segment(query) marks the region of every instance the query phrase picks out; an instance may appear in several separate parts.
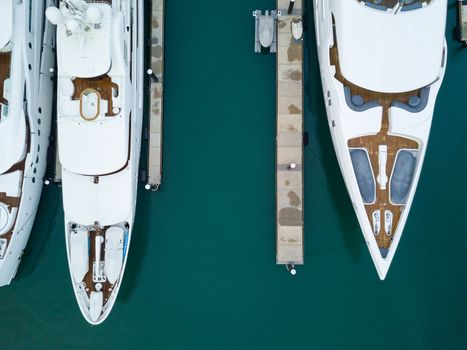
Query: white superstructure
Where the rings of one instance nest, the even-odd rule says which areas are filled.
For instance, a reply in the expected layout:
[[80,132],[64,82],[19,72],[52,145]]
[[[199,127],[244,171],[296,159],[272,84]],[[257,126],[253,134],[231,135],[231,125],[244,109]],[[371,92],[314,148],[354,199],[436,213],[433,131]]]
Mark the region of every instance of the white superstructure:
[[447,52],[444,34],[445,30],[447,0],[314,0],[316,36],[325,103],[332,137],[340,167],[363,233],[380,278],[384,280],[396,250],[414,197],[426,150],[437,95],[444,76]]
[[55,61],[53,51],[54,28],[46,23],[44,15],[46,1],[35,1],[32,7],[27,1],[0,0],[0,148],[2,154],[0,158],[0,287],[9,284],[16,273],[33,225],[42,190],[43,178],[46,168],[46,159],[51,125],[53,82],[49,69],[53,71]]
[[143,0],[113,0],[101,1],[61,0],[58,8],[51,7],[47,11],[48,19],[57,25],[57,55],[58,69],[57,112],[59,157],[62,168],[63,197],[67,251],[72,283],[81,312],[89,323],[98,324],[104,321],[115,302],[121,283],[126,262],[135,213],[142,125],[143,91]]

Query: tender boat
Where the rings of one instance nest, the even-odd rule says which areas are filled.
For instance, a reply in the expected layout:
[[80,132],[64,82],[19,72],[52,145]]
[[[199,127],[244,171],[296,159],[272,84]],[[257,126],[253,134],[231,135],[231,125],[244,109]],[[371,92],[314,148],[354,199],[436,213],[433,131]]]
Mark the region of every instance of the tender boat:
[[10,0],[0,0],[0,148],[2,152],[0,159],[0,287],[9,284],[16,274],[35,219],[43,184],[51,123],[52,109],[53,81],[52,76],[55,60],[54,56],[53,27],[47,24],[43,15],[46,1],[36,1],[33,6],[28,6],[27,2],[21,2]]
[[262,47],[266,48],[270,47],[273,41],[274,37],[274,27],[275,19],[272,13],[271,15],[267,9],[265,13],[265,14],[259,16],[259,39]]
[[444,77],[447,54],[445,32],[447,0],[314,0],[316,36],[323,90],[329,125],[339,164],[351,199],[368,247],[380,278],[385,278],[399,243],[415,193],[427,147],[436,98]]
[[261,53],[263,49],[269,48],[269,52],[274,53],[277,51],[277,18],[279,14],[276,10],[266,10],[264,14],[261,10],[254,10],[253,13],[253,17],[255,17],[255,53]]
[[62,178],[67,254],[73,288],[82,314],[90,324],[100,324],[105,320],[114,305],[123,277],[134,220],[137,191],[138,171],[142,129],[143,85],[143,0],[111,0],[103,1],[61,0],[58,7],[48,7],[46,14],[49,20],[57,26],[57,52],[58,74],[57,101],[57,120],[59,160],[62,166]]

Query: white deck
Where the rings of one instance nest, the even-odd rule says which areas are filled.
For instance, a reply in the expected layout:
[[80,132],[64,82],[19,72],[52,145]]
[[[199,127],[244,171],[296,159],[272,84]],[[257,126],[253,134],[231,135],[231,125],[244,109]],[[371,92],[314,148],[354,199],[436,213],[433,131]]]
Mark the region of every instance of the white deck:
[[163,107],[163,75],[164,53],[164,6],[165,0],[152,0],[152,15],[151,54],[151,68],[158,79],[158,82],[151,81],[150,92],[150,98],[149,111],[150,115],[149,128],[148,167],[148,184],[152,187],[160,186],[162,178],[162,139]]
[[[287,12],[290,0],[277,0],[277,8],[282,11],[282,16],[278,20],[277,74],[277,120],[276,180],[277,232],[277,253],[276,260],[277,264],[303,264],[303,161],[303,43],[294,41],[291,31],[291,21],[302,17],[302,0],[296,0],[293,13],[289,16]],[[293,170],[290,166],[291,162],[297,164]]]
[[0,0],[0,7],[3,9],[0,12],[0,21],[2,30],[0,32],[0,48],[5,47],[10,41],[12,37],[13,25],[13,8],[11,0]]
[[441,64],[439,54],[443,50],[446,7],[446,3],[442,1],[432,1],[426,8],[410,11],[402,12],[396,15],[385,11],[374,10],[355,1],[333,1],[331,7],[336,25],[336,35],[339,53],[339,62],[342,75],[349,81],[358,86],[372,91],[396,93],[415,90],[433,83],[438,77]]
[[[112,7],[108,4],[95,3],[94,6],[102,12],[103,17],[100,29],[95,29],[91,31],[85,31],[79,35],[69,35],[65,29],[58,30],[58,40],[61,49],[57,51],[58,65],[59,70],[63,76],[82,77],[96,77],[107,73],[112,65],[112,31],[117,33],[116,28],[112,28]],[[60,28],[65,25],[59,25]],[[113,37],[118,39],[118,36]]]

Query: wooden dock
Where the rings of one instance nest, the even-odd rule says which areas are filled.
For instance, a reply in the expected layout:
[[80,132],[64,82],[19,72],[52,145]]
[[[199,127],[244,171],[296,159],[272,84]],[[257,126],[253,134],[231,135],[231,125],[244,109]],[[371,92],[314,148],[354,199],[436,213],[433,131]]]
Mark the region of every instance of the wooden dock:
[[467,43],[467,1],[465,0],[458,0],[458,9],[459,33],[459,40],[463,42]]
[[163,88],[164,56],[164,20],[165,0],[152,0],[151,39],[151,64],[150,68],[152,72],[150,87],[149,114],[150,112],[149,129],[148,166],[148,176],[146,188],[149,189],[157,190],[162,181],[162,134],[163,128]]
[[288,264],[295,265],[304,263],[303,210],[303,40],[296,41],[292,35],[291,26],[292,21],[299,21],[302,16],[302,0],[296,0],[292,14],[288,15],[289,0],[277,0],[277,8],[282,14],[278,20],[277,75],[276,168],[276,212],[277,226],[276,230],[277,246],[276,260],[277,264]]

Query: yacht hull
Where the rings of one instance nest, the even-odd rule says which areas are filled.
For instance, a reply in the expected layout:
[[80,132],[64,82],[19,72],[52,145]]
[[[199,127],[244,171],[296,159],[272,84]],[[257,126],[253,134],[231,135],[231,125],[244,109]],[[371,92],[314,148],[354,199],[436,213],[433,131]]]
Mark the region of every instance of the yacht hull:
[[[30,9],[25,3],[13,4],[13,15],[15,19],[13,25],[10,56],[11,54],[11,97],[16,96],[17,100],[9,101],[9,114],[21,114],[21,118],[26,118],[27,150],[24,158],[12,168],[16,169],[6,175],[18,170],[20,175],[17,179],[16,185],[19,189],[16,199],[18,206],[12,230],[4,235],[0,235],[0,240],[8,242],[6,249],[2,252],[3,258],[0,259],[0,286],[8,285],[15,276],[32,230],[40,198],[47,164],[46,159],[51,125],[52,111],[53,79],[49,68],[54,68],[55,60],[53,51],[54,47],[53,39],[54,29],[49,23],[45,23],[45,18],[37,13],[45,11],[45,1],[40,1]],[[5,177],[3,173],[0,177],[0,184]],[[30,30],[26,29],[30,20]]]
[[[62,179],[67,257],[72,285],[81,313],[88,323],[95,325],[101,324],[109,315],[115,303],[123,278],[128,256],[135,215],[143,118],[144,46],[144,0],[132,0],[121,6],[111,1],[77,1],[73,12],[68,12],[64,3],[58,8],[48,10],[48,19],[58,24],[58,58],[59,75],[57,112],[59,156],[62,167]],[[86,37],[72,34],[60,16],[72,17],[76,13],[88,20],[87,13],[93,13],[97,19],[91,19]],[[76,49],[75,43],[82,40],[80,61],[74,61],[72,52]],[[93,66],[88,63],[98,57],[100,64]]]
[[[323,93],[329,128],[340,169],[361,229],[380,279],[384,280],[388,271],[402,235],[415,194],[426,152],[436,98],[445,73],[447,48],[445,43],[442,61],[440,65],[438,78],[429,87],[430,96],[423,111],[416,113],[404,113],[405,120],[393,112],[393,106],[387,110],[374,108],[376,113],[370,112],[371,109],[362,113],[349,109],[344,92],[344,86],[350,82],[340,81],[341,75],[338,65],[337,49],[339,45],[336,41],[333,23],[333,1],[314,0],[314,18],[319,62]],[[356,174],[355,167],[351,154],[354,147],[370,147],[362,144],[373,135],[375,142],[379,141],[375,135],[380,135],[385,116],[388,120],[389,127],[383,138],[393,138],[407,140],[417,145],[413,176],[403,204],[399,207],[398,220],[393,222],[392,213],[384,218],[385,210],[377,211],[378,220],[373,218],[369,209],[373,204],[364,201]],[[388,192],[388,189],[381,190],[380,178],[377,167],[369,155],[377,192]],[[394,169],[387,171],[387,181],[394,173]],[[386,245],[381,244],[381,235],[387,241]],[[387,234],[384,232],[385,218],[390,225],[386,225]],[[385,205],[392,206],[392,202],[388,201]],[[377,156],[382,159],[381,152]]]

